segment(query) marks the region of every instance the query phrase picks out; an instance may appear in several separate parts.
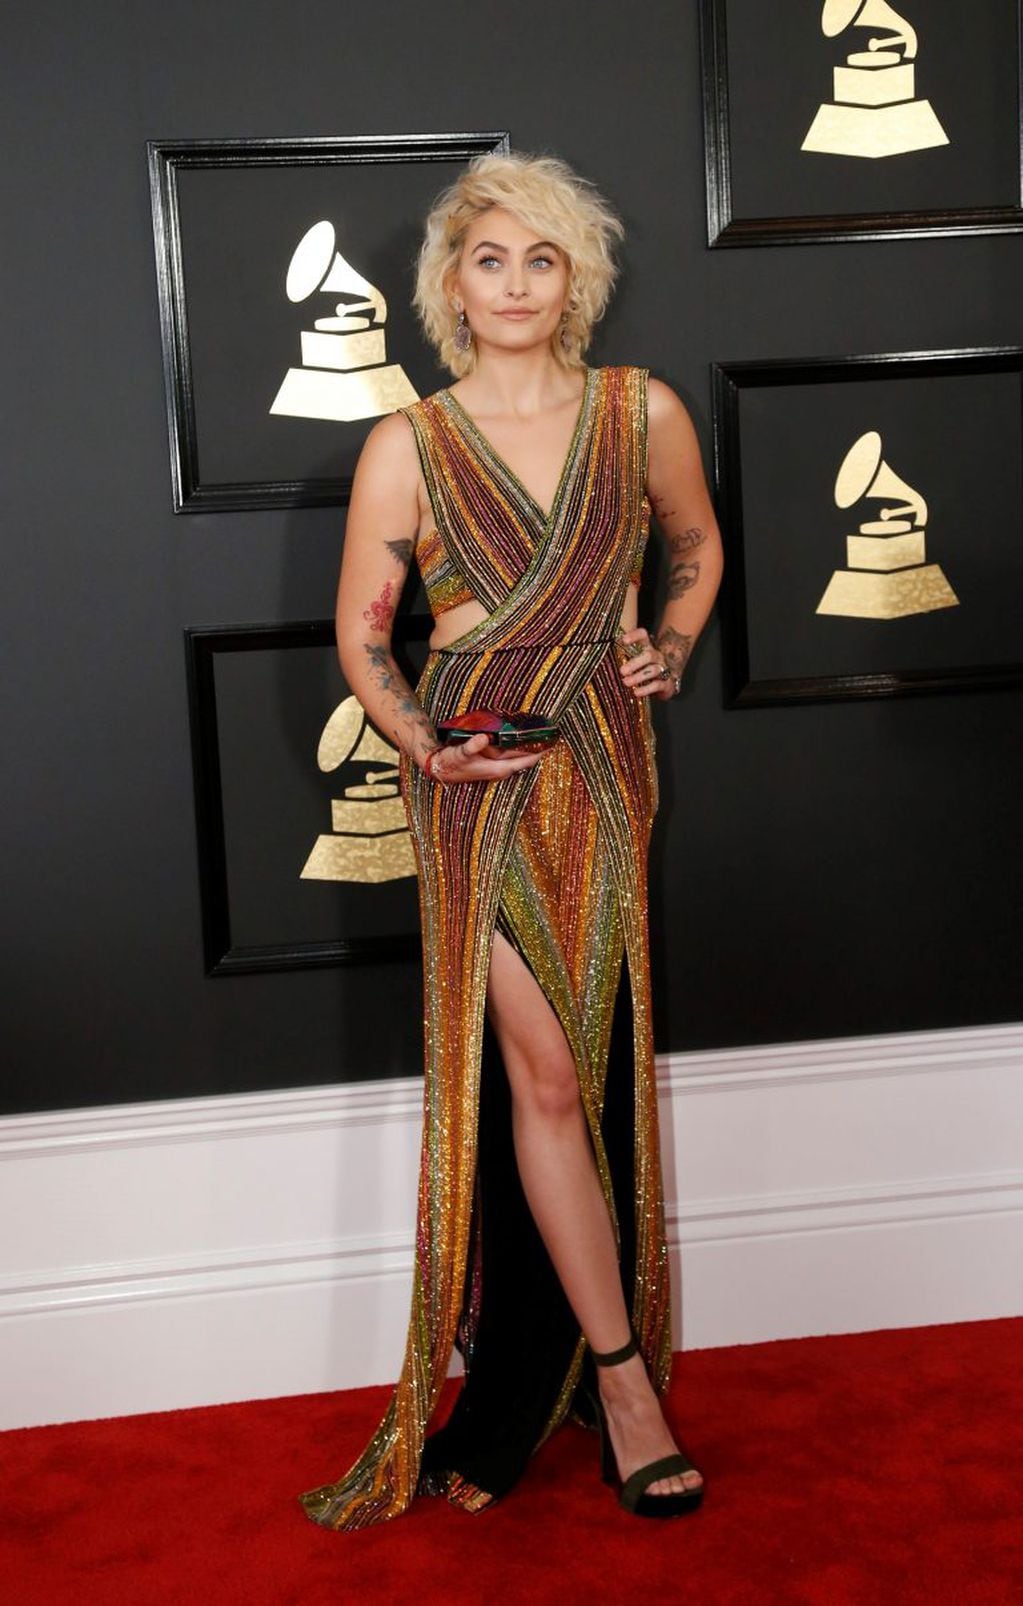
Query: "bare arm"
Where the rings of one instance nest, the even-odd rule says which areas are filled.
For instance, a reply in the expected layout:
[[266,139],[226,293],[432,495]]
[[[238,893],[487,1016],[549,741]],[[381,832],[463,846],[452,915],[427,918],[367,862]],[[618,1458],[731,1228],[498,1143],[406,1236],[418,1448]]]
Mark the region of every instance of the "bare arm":
[[420,765],[428,752],[440,746],[434,727],[399,668],[391,651],[392,623],[412,557],[418,522],[418,462],[414,439],[405,419],[391,414],[372,428],[358,461],[347,519],[335,614],[338,657],[346,680],[373,723]]
[[345,679],[372,722],[421,767],[429,752],[440,750],[443,756],[434,761],[432,772],[436,780],[499,779],[538,761],[538,755],[504,755],[480,733],[458,748],[442,747],[432,722],[393,657],[391,642],[393,620],[411,562],[419,523],[420,467],[414,438],[407,420],[396,414],[385,417],[371,430],[358,461],[347,518],[335,614],[338,656]]
[[[656,520],[668,548],[669,566],[666,600],[661,619],[652,637],[652,646],[627,661],[621,672],[640,695],[672,696],[675,690],[672,680],[643,677],[642,664],[665,662],[673,676],[681,678],[694,646],[709,617],[720,585],[723,569],[723,545],[706,482],[698,439],[685,405],[670,387],[653,377],[649,379],[647,488]],[[646,632],[638,628],[623,639],[651,641]]]

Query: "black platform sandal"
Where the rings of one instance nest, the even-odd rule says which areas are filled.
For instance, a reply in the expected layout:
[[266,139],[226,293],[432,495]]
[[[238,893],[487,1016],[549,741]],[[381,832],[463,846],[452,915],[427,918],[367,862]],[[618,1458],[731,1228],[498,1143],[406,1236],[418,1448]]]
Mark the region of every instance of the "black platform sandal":
[[[633,1515],[666,1519],[698,1508],[703,1498],[704,1486],[686,1490],[682,1493],[651,1495],[645,1493],[651,1483],[670,1476],[698,1470],[681,1449],[637,1469],[623,1482],[620,1477],[599,1389],[594,1379],[593,1389],[586,1388],[595,1417],[600,1439],[601,1473],[604,1482],[615,1488],[621,1505]],[[614,1366],[624,1362],[639,1352],[639,1345],[634,1331],[628,1343],[616,1351],[601,1353],[590,1350],[590,1356],[597,1366]]]

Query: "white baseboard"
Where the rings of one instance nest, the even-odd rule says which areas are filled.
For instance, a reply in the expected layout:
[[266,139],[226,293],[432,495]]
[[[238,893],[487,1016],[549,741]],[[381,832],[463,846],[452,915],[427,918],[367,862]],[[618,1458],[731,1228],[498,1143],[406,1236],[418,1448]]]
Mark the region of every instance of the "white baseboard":
[[[67,1111],[0,1120],[0,1425],[5,1428],[388,1382],[399,1369],[408,1314],[422,1082],[413,1079]],[[659,1064],[669,1239],[672,1249],[677,1349],[1023,1314],[1023,1026],[1011,1025],[663,1056]]]

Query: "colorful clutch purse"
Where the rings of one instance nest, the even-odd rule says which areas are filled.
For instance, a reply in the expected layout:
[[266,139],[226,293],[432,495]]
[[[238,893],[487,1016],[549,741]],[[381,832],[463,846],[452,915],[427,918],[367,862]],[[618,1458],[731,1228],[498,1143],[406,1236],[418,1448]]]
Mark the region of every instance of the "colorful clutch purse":
[[482,732],[487,734],[492,744],[502,748],[519,748],[533,745],[544,746],[556,740],[560,734],[558,727],[543,716],[522,712],[510,712],[502,710],[479,709],[436,721],[437,733],[443,742],[461,743]]

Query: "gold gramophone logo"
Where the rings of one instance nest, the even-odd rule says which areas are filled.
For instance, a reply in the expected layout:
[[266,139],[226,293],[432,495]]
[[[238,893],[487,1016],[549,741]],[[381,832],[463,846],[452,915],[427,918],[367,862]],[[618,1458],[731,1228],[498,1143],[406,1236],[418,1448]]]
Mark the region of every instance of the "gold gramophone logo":
[[801,148],[807,151],[872,158],[886,157],[950,143],[929,100],[916,98],[915,66],[918,44],[916,30],[885,0],[824,0],[821,29],[828,38],[836,37],[850,27],[886,29],[888,33],[868,37],[865,49],[852,49],[843,65],[834,68],[833,101],[821,104]]
[[959,600],[938,564],[926,562],[925,545],[928,510],[924,497],[895,474],[883,459],[881,435],[874,430],[864,433],[849,450],[837,474],[834,491],[836,506],[845,509],[866,498],[893,502],[876,510],[880,517],[860,523],[857,533],[846,536],[847,568],[835,570],[816,610],[818,614],[881,619],[897,618],[957,605]]
[[[325,773],[339,772],[352,776],[341,797],[331,800],[332,833],[319,835],[302,870],[300,877],[319,880],[378,883],[416,874],[414,854],[398,784],[397,751],[376,733],[355,695],[349,695],[337,706],[323,730],[317,752],[318,767]],[[361,773],[350,768],[354,764],[384,765]]]
[[336,249],[336,231],[329,220],[318,221],[306,232],[295,249],[287,271],[285,289],[289,302],[300,303],[319,292],[335,298],[334,314],[313,319],[313,328],[301,330],[302,367],[289,369],[269,410],[273,414],[348,422],[380,416],[419,400],[401,364],[387,364],[385,347],[386,301],[381,291],[364,279]]

